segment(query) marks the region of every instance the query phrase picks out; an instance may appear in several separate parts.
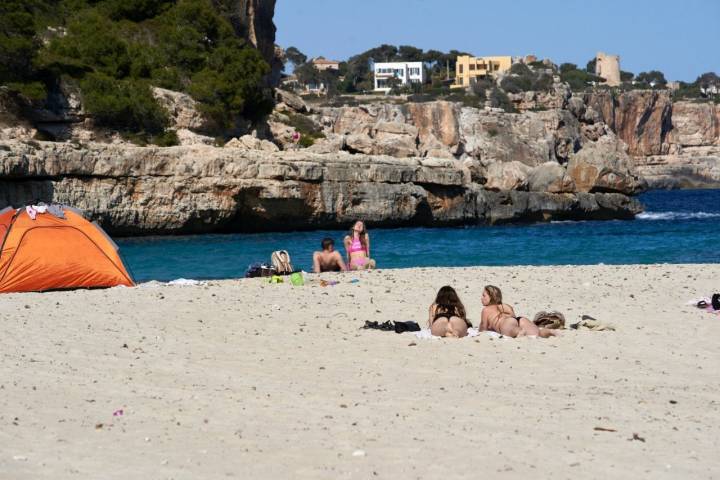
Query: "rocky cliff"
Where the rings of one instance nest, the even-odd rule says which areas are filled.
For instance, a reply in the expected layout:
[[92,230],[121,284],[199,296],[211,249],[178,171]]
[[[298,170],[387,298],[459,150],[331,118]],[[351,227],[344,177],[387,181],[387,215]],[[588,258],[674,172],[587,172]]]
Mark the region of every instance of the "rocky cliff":
[[[579,191],[613,191],[632,193],[641,188],[720,188],[720,106],[709,102],[673,101],[669,92],[641,90],[618,93],[607,89],[585,94],[572,94],[566,90],[558,89],[542,97],[532,92],[512,96],[517,108],[532,108],[520,114],[508,114],[495,109],[464,108],[458,104],[439,102],[399,105],[390,103],[318,109],[312,118],[324,129],[326,139],[311,148],[316,152],[329,152],[343,150],[356,153],[467,159],[477,161],[490,186],[496,185],[501,189],[525,190],[528,170],[548,162],[563,165],[569,173],[577,170],[578,157],[586,164],[594,159],[606,170],[623,171],[622,175],[608,175],[605,182],[590,184],[581,179]],[[637,179],[628,183],[628,172]]]
[[612,192],[632,195],[645,186],[635,174],[626,146],[601,119],[588,114],[584,103],[576,104],[574,108],[510,114],[494,109],[470,108],[447,102],[431,102],[419,104],[375,104],[362,106],[321,109],[313,118],[324,128],[326,138],[311,147],[310,151],[327,152],[341,150],[369,155],[390,155],[396,157],[418,157],[456,159],[471,170],[474,180],[489,190],[509,190],[557,193],[596,192]]
[[720,188],[720,106],[710,102],[672,101],[668,91],[632,91],[617,95],[607,92],[596,93],[585,96],[584,100],[604,122],[608,124],[627,145],[638,174],[644,178],[650,188]]
[[618,193],[552,193],[545,191],[497,191],[487,189],[475,181],[470,167],[452,159],[415,158],[298,152],[271,153],[237,148],[219,148],[201,145],[171,148],[137,147],[103,144],[74,145],[67,143],[0,141],[0,207],[41,199],[74,205],[102,224],[110,233],[118,235],[194,233],[226,231],[264,231],[340,227],[362,217],[372,225],[449,225],[566,219],[631,218],[642,209],[636,200]]

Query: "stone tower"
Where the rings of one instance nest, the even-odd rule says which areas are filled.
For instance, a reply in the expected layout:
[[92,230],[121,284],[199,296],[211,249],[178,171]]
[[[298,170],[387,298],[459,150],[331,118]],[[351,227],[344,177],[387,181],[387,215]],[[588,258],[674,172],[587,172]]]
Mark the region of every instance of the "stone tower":
[[602,52],[598,52],[596,58],[596,64],[595,71],[596,75],[606,80],[606,85],[613,87],[621,85],[620,68],[620,57],[617,55],[609,55]]

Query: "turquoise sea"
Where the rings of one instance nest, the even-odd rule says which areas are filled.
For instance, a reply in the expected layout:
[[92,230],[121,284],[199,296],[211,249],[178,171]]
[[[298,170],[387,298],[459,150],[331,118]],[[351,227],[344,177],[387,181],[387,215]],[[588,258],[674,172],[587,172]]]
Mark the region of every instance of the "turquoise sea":
[[[634,221],[611,221],[563,222],[500,226],[481,226],[450,228],[371,229],[371,252],[381,268],[398,268],[430,266],[584,265],[589,264],[720,263],[720,190],[685,190],[681,191],[652,191],[639,196],[647,210]],[[248,265],[255,262],[269,262],[272,250],[288,249],[296,268],[311,269],[312,252],[317,249],[322,238],[328,236],[334,239],[338,248],[342,248],[343,231],[316,231],[312,232],[213,235],[122,239],[118,240],[123,257],[138,282],[153,280],[167,281],[180,278],[195,279],[222,279],[243,277]]]

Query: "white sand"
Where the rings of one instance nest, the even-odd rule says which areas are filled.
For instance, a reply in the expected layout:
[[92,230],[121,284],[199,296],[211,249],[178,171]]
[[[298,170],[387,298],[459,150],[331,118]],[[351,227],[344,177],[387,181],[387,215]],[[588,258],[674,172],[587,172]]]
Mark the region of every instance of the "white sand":
[[[390,478],[482,478],[487,475],[509,478],[720,478],[720,318],[686,305],[687,300],[720,290],[720,265],[662,266],[424,269],[384,271],[357,275],[359,284],[346,283],[352,276],[323,276],[344,281],[336,287],[268,285],[259,280],[216,282],[206,286],[119,289],[1,296],[0,375],[0,479],[46,479]],[[558,339],[507,339],[417,340],[413,335],[359,330],[365,320],[426,320],[427,309],[440,285],[451,284],[458,289],[475,325],[479,322],[481,289],[486,282],[498,285],[519,313],[530,315],[550,307],[563,311],[572,323],[583,313],[617,325],[618,332],[567,331]],[[617,431],[595,431],[596,426]]]

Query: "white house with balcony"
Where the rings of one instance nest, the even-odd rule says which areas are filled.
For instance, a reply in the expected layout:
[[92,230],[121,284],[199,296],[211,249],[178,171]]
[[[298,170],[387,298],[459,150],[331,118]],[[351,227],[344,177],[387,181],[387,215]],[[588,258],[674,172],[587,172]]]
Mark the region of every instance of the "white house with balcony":
[[421,84],[425,82],[425,76],[424,67],[422,62],[392,62],[388,63],[374,63],[374,91],[390,92],[394,82],[389,80],[393,78],[398,79],[400,85],[405,85],[417,83]]

